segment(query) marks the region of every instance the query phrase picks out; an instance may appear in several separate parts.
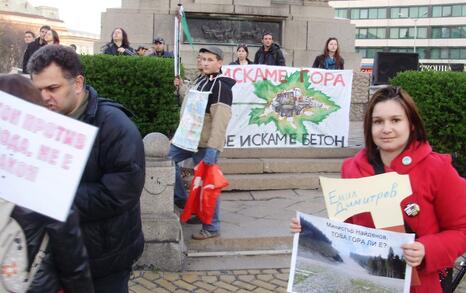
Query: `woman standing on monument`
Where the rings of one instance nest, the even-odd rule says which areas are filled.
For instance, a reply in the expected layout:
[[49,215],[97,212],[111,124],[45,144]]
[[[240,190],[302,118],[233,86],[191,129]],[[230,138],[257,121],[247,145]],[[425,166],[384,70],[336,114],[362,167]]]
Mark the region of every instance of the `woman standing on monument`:
[[[388,172],[395,172],[409,175],[413,193],[401,201],[400,205],[403,215],[406,231],[416,235],[415,242],[402,245],[403,256],[409,266],[416,267],[421,285],[411,286],[411,292],[419,293],[423,292],[440,293],[450,285],[451,268],[455,260],[466,251],[466,180],[460,176],[452,166],[450,155],[435,153],[428,142],[423,123],[416,106],[410,95],[399,87],[389,86],[377,91],[370,100],[364,121],[365,148],[360,151],[353,157],[345,160],[342,167],[342,178],[360,178]],[[345,221],[350,223],[374,228],[374,222],[369,212],[355,215]],[[292,232],[301,232],[301,227],[294,218],[290,226]]]
[[327,40],[325,45],[323,54],[316,57],[312,66],[313,68],[330,69],[337,69],[341,70],[344,69],[344,60],[340,54],[339,44],[337,38],[332,37]]
[[121,28],[115,28],[112,33],[111,37],[111,41],[104,46],[102,50],[104,54],[115,55],[136,55],[135,51],[134,50],[130,45],[128,40],[128,36],[125,30]]
[[230,63],[229,65],[244,65],[253,64],[253,62],[247,58],[249,53],[248,50],[248,46],[244,43],[242,43],[238,45],[236,53],[237,57],[236,61]]

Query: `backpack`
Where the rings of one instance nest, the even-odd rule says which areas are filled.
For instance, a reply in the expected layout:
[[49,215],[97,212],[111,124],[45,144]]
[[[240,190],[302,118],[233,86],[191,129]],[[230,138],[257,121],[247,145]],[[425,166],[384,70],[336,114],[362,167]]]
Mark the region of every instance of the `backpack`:
[[45,250],[48,243],[48,235],[45,234],[38,252],[35,257],[29,271],[28,263],[27,242],[23,230],[16,220],[10,216],[15,206],[14,204],[0,199],[0,293],[23,293],[27,291],[45,255]]

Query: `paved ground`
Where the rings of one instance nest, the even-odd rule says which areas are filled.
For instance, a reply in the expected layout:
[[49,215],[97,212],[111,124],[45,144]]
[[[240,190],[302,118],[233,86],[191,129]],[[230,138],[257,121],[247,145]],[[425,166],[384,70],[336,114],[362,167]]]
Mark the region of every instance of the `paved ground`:
[[129,284],[131,293],[145,293],[154,292],[158,293],[173,292],[177,293],[188,292],[204,293],[211,292],[221,293],[226,292],[236,292],[240,293],[255,292],[259,293],[274,292],[286,292],[289,269],[263,269],[262,270],[208,271],[187,272],[183,273],[145,272],[135,272],[135,278]]

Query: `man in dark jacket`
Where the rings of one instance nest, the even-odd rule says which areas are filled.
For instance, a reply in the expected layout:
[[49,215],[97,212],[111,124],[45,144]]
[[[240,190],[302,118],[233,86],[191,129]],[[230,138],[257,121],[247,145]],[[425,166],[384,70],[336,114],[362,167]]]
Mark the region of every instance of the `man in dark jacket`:
[[82,66],[78,56],[72,48],[56,45],[50,45],[40,49],[31,58],[29,66],[33,83],[41,91],[44,104],[51,110],[96,126],[99,130],[75,197],[75,204],[78,210],[85,244],[89,254],[92,275],[96,292],[128,293],[128,281],[132,266],[142,253],[144,245],[144,239],[141,226],[140,199],[145,177],[145,160],[143,144],[138,129],[128,117],[129,112],[119,104],[99,97],[96,91],[85,83]]
[[40,28],[40,32],[39,37],[34,40],[33,42],[29,43],[23,57],[23,63],[22,67],[23,73],[24,74],[28,73],[27,69],[27,65],[29,60],[33,53],[43,46],[44,46],[48,43],[44,40],[46,34],[50,29],[51,31],[51,27],[47,25],[45,25]]
[[[94,291],[89,262],[88,254],[84,244],[81,230],[79,226],[79,215],[73,206],[65,222],[61,222],[23,207],[15,206],[11,214],[5,213],[17,221],[24,233],[27,249],[23,253],[27,254],[29,268],[30,270],[43,243],[47,243],[44,257],[40,263],[28,289],[28,293],[58,292],[62,289],[66,293],[93,293]],[[35,104],[43,106],[40,92],[35,88],[30,79],[20,75],[0,74],[0,90]],[[0,199],[0,210],[5,211],[6,205],[13,205]],[[46,234],[49,241],[44,240]],[[19,242],[15,241],[15,244],[23,244]]]
[[173,58],[174,56],[172,52],[168,51],[165,50],[165,43],[164,39],[160,37],[156,37],[154,40],[153,45],[154,43],[153,48],[152,48],[147,52],[145,53],[149,56],[160,57],[169,58]]
[[267,32],[262,35],[262,41],[263,47],[262,45],[256,53],[254,60],[254,64],[260,64],[280,66],[285,66],[285,59],[279,45],[273,42],[273,38],[271,33]]

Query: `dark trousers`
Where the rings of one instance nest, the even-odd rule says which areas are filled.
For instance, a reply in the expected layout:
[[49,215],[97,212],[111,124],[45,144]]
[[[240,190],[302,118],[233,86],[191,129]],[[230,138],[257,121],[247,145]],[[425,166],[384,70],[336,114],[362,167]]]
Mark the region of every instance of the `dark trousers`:
[[129,280],[131,271],[127,270],[125,271],[117,272],[103,278],[97,279],[94,280],[94,285],[95,293],[129,293],[128,284]]

